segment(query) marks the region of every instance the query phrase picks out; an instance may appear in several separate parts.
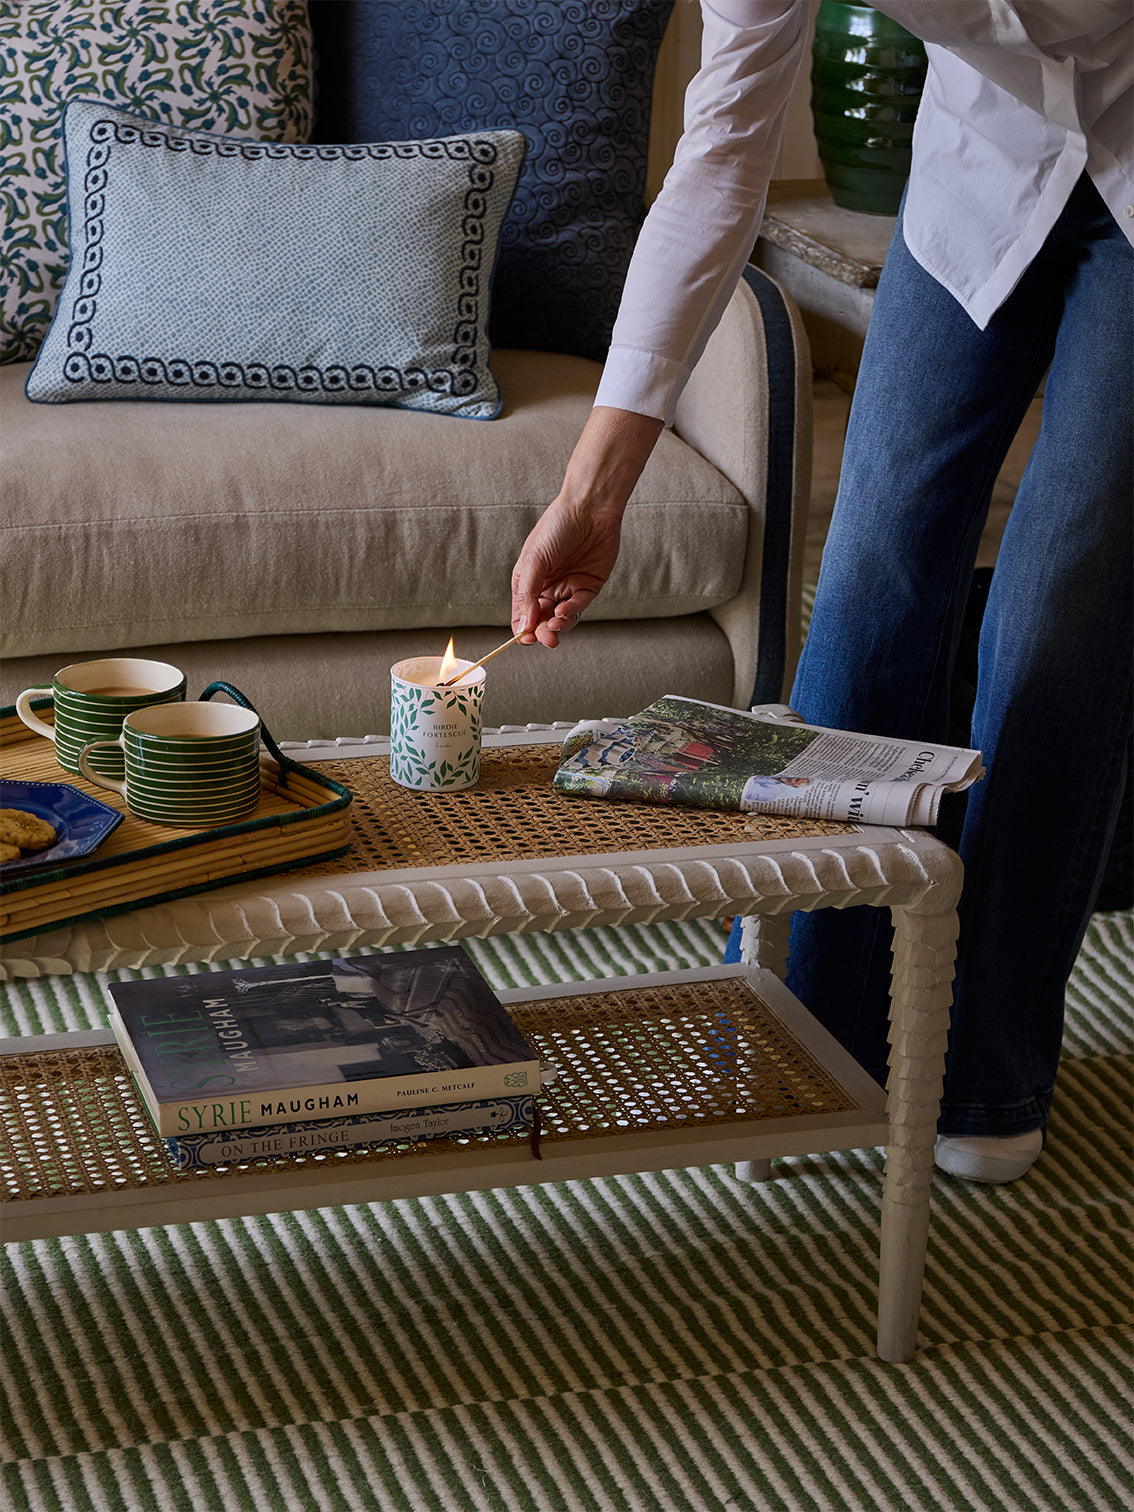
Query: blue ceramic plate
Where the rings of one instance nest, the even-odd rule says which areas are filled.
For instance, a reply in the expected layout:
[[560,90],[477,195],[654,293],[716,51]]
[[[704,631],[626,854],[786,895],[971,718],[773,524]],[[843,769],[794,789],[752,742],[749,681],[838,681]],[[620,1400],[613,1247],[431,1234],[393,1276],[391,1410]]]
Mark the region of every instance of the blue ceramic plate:
[[123,819],[123,814],[100,801],[87,796],[73,785],[0,779],[0,808],[22,809],[45,820],[55,828],[58,839],[53,846],[43,851],[25,854],[21,859],[3,863],[0,868],[4,875],[30,868],[59,863],[87,856],[92,853]]

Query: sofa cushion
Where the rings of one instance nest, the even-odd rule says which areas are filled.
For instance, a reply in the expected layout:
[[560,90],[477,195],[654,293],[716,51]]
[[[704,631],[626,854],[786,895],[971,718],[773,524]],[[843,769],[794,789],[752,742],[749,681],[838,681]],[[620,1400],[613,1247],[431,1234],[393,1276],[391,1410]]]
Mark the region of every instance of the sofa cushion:
[[[561,484],[567,460],[591,406],[601,368],[586,359],[502,350],[493,355],[505,408],[490,425],[397,409],[266,404],[92,403],[56,407],[30,404],[21,392],[27,366],[0,368],[5,519],[2,655],[15,656],[302,632],[509,624],[509,572],[523,540]],[[623,551],[601,601],[604,620],[691,614],[724,603],[738,591],[748,538],[749,512],[736,486],[672,432],[664,433],[639,484],[625,524]]]
[[[664,620],[584,620],[553,652],[540,645],[511,649],[488,664],[483,715],[487,726],[624,715],[676,690],[713,702],[729,705],[733,699],[734,664],[729,640],[708,615],[701,614]],[[231,682],[251,699],[275,739],[286,740],[363,736],[389,731],[391,666],[412,656],[440,653],[447,635],[420,629],[191,642],[138,648],[137,654],[171,663],[186,672],[189,696],[195,698],[218,677]],[[58,656],[0,659],[0,707],[11,706],[22,689],[47,685],[62,663]],[[472,660],[499,645],[504,636],[498,627],[468,627],[456,636],[463,654]]]
[[334,147],[251,142],[169,126],[87,101],[71,100],[64,116],[72,260],[55,318],[27,382],[27,397],[40,402],[116,399],[388,404],[488,420],[499,409],[499,392],[490,370],[487,322],[499,226],[511,199],[525,147],[519,132],[502,131],[424,141]]
[[24,361],[34,357],[51,319],[69,260],[61,118],[66,101],[79,95],[137,111],[171,124],[275,141],[307,141],[312,126],[313,56],[306,0],[250,0],[239,5],[198,5],[169,0],[28,0],[0,8],[0,167],[4,184],[4,223],[0,238],[0,361]]
[[571,6],[555,0],[321,0],[310,8],[318,58],[315,141],[334,142],[414,138],[509,126],[523,131],[529,148],[511,212],[504,225],[490,330],[494,344],[604,358],[636,234],[643,216],[652,89],[656,56],[674,0],[593,0]]

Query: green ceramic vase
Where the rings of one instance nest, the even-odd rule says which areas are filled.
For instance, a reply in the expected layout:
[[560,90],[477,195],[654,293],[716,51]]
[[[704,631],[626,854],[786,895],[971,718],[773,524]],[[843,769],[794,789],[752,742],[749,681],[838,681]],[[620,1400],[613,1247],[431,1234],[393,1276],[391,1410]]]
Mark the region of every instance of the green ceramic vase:
[[896,215],[910,167],[913,128],[927,67],[924,45],[901,26],[872,7],[835,0],[821,0],[813,46],[812,107],[816,137],[825,177],[835,203],[849,209],[884,215]]

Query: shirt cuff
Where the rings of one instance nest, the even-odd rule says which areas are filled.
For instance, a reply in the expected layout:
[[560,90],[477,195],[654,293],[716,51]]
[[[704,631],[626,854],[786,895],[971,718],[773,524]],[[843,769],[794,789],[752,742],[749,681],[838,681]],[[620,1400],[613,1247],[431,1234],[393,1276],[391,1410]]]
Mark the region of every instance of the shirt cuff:
[[663,420],[666,426],[672,426],[678,399],[691,373],[684,364],[648,352],[627,347],[611,346],[595,398],[595,404],[621,409]]

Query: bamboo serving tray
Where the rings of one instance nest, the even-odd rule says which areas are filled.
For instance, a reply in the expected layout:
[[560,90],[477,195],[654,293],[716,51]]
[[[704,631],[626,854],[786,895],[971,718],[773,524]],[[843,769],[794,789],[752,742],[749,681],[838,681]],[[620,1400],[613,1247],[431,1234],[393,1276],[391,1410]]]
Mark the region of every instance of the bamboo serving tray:
[[[284,757],[281,765],[265,754],[261,758],[262,791],[256,809],[237,822],[207,830],[163,826],[133,817],[121,796],[64,771],[56,764],[53,744],[26,727],[11,708],[0,711],[0,778],[66,784],[124,814],[124,818],[90,856],[0,876],[0,942],[13,941],[51,929],[208,890],[236,879],[253,879],[346,854],[351,842],[351,790],[331,778]],[[50,723],[50,708],[38,711]]]

